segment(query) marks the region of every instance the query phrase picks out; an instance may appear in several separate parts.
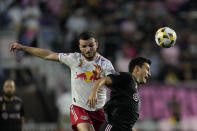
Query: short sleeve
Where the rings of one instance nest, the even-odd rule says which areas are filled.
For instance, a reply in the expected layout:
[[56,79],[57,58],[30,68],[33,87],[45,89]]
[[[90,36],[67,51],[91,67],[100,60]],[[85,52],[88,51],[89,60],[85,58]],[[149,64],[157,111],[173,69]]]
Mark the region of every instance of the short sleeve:
[[109,60],[106,65],[106,70],[104,70],[105,77],[106,76],[112,74],[116,73],[115,72],[115,70],[111,62]]
[[74,53],[59,53],[58,57],[60,62],[68,66],[70,66],[73,62]]

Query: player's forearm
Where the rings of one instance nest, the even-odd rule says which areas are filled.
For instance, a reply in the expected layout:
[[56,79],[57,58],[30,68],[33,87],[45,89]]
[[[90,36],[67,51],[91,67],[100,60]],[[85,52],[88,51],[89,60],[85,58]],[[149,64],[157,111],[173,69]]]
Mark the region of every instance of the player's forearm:
[[21,49],[22,50],[29,53],[29,54],[39,57],[43,59],[47,59],[48,56],[54,52],[47,50],[39,48],[24,46],[22,46]]
[[97,92],[99,88],[100,88],[105,85],[106,81],[106,78],[104,77],[100,79],[95,82],[93,89],[94,92]]

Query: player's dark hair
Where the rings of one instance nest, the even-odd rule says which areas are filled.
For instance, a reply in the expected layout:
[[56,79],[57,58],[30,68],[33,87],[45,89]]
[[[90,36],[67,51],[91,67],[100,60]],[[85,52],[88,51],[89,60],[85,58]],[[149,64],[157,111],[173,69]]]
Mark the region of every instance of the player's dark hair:
[[140,67],[142,67],[144,63],[149,63],[147,64],[151,65],[151,60],[143,57],[137,57],[133,59],[132,59],[129,64],[129,72],[133,72],[134,69],[136,65]]
[[95,33],[93,32],[84,32],[80,34],[78,40],[89,40],[90,38],[94,38],[97,43],[97,38]]

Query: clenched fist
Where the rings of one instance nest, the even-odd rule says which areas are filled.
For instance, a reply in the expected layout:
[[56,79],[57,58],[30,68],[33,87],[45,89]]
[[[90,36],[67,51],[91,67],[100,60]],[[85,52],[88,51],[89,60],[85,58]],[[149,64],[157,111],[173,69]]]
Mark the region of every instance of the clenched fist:
[[10,47],[10,52],[14,52],[15,48],[17,50],[21,50],[23,46],[24,45],[22,45],[18,43],[12,43]]

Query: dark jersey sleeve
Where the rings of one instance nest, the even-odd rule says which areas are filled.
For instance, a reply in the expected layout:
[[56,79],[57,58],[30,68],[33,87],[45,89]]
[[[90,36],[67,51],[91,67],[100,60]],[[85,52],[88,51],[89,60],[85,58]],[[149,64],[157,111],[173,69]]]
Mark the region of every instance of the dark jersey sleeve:
[[129,86],[124,86],[128,84],[126,83],[130,83],[131,79],[129,73],[124,72],[120,72],[118,73],[107,75],[111,78],[112,82],[112,86],[111,89],[114,90],[112,89],[116,90],[120,90],[121,88],[121,90],[128,87]]

